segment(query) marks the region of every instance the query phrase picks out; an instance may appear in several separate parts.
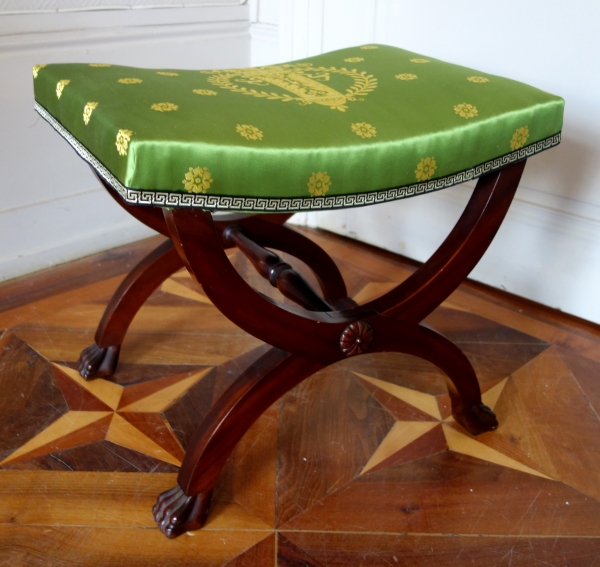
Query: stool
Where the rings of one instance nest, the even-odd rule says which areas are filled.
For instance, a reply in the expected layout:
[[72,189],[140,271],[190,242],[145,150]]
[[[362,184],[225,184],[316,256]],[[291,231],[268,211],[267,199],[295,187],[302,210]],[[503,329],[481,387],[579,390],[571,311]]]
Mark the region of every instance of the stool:
[[[281,65],[217,71],[152,70],[97,63],[37,65],[33,69],[36,109],[91,166],[112,197],[131,215],[170,239],[142,260],[124,280],[112,298],[99,325],[94,344],[82,352],[78,370],[86,380],[113,375],[127,328],[143,303],[166,278],[185,266],[217,308],[242,329],[272,346],[219,397],[198,430],[186,454],[175,488],[160,495],[152,512],[160,528],[169,538],[202,527],[207,517],[213,488],[228,456],[250,426],[279,397],[323,367],[362,353],[395,352],[415,355],[433,363],[445,373],[454,418],[473,435],[497,428],[495,413],[482,404],[480,388],[473,368],[458,346],[420,322],[442,303],[470,273],[493,239],[509,207],[529,156],[559,144],[564,103],[560,98],[527,85],[388,46],[364,45]],[[476,178],[480,178],[462,216],[441,246],[413,275],[383,296],[359,306],[349,296],[337,265],[317,244],[284,224],[294,212],[370,205],[428,193]],[[232,266],[224,251],[234,246],[243,252],[261,275],[299,307],[276,303],[247,284]],[[301,260],[314,272],[321,290],[315,291],[302,276],[270,249],[277,249]]]

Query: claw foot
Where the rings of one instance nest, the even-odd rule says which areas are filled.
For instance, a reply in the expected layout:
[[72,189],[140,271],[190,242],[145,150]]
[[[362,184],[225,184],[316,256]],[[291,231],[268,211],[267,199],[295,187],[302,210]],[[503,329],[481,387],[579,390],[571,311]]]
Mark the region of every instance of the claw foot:
[[495,413],[487,406],[483,404],[477,404],[464,409],[454,414],[455,419],[473,435],[477,435],[488,431],[495,430],[498,426],[498,422]]
[[120,350],[120,345],[103,348],[99,347],[94,343],[83,351],[80,356],[78,363],[78,370],[81,376],[86,380],[90,380],[95,378],[111,376],[115,371],[118,361]]
[[170,539],[175,538],[186,532],[200,529],[206,521],[212,496],[212,490],[192,496],[186,495],[180,487],[176,487],[159,495],[157,501],[152,511],[160,530]]

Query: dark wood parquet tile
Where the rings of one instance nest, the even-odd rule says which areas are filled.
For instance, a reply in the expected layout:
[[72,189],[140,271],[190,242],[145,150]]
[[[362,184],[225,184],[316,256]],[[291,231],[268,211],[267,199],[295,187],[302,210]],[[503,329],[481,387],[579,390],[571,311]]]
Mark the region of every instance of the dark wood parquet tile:
[[60,451],[54,451],[48,454],[21,461],[12,462],[4,465],[3,469],[19,470],[83,471],[82,470],[102,472],[113,471],[132,473],[163,473],[178,472],[178,467],[136,451],[118,445],[102,439],[98,440],[97,434],[93,444],[87,444]]
[[[361,476],[281,526],[281,530],[353,531],[399,533],[487,534],[527,536],[531,535],[596,536],[600,533],[600,502],[567,485],[485,462],[452,452],[445,452],[433,456]],[[319,470],[316,474],[327,474]]]
[[473,313],[441,306],[425,319],[425,322],[457,343],[489,343],[500,344],[504,343],[519,344],[537,344],[547,342],[538,338]]
[[[279,567],[297,566],[308,567],[346,567],[350,566],[373,567],[391,566],[408,567],[422,567],[428,565],[439,567],[461,566],[486,567],[595,567],[600,556],[600,539],[543,537],[539,538],[435,536],[408,536],[400,534],[314,533],[284,532],[279,535]],[[301,559],[297,562],[287,561],[287,554],[295,553]]]
[[229,567],[275,567],[275,534],[271,534],[261,541],[226,564]]
[[332,366],[320,372],[296,388],[282,399],[280,416],[278,493],[277,508],[277,524],[283,525],[356,477],[393,425],[393,419],[356,380],[353,376],[340,366]]
[[68,406],[62,393],[55,381],[53,369],[50,363],[14,334],[7,330],[0,340],[0,462],[18,447],[34,437],[62,415],[68,411]]
[[323,567],[323,565],[319,562],[306,551],[300,548],[286,537],[280,533],[278,533],[278,542],[277,565],[279,567]]
[[593,407],[598,416],[600,413],[600,362],[583,357],[565,349],[558,348],[561,357],[564,362],[578,382],[582,390]]
[[[171,542],[155,530],[150,510],[157,494],[174,485],[178,463],[198,423],[227,386],[268,348],[223,318],[184,271],[176,274],[152,295],[135,320],[123,349],[118,371],[103,390],[77,381],[73,371],[80,350],[92,342],[97,321],[122,276],[96,280],[80,267],[74,277],[82,287],[53,283],[56,295],[33,294],[33,304],[18,300],[0,319],[12,329],[0,337],[0,461],[67,416],[84,425],[72,430],[59,423],[62,433],[8,463],[0,471],[0,564],[207,565],[249,566],[403,565],[592,566],[600,555],[599,420],[600,332],[555,315],[501,301],[466,283],[427,322],[460,344],[478,372],[485,402],[493,407],[501,420],[499,430],[473,438],[451,419],[444,378],[436,367],[413,357],[389,354],[356,357],[322,371],[273,405],[247,433],[229,459],[217,486],[209,521],[203,530]],[[347,280],[349,293],[365,303],[414,272],[414,266],[392,255],[324,233],[315,238],[333,254]],[[275,299],[279,292],[256,275],[240,253],[229,255],[244,277]]]
[[197,426],[205,416],[216,400],[244,369],[249,366],[269,348],[263,345],[239,356],[214,369],[195,385],[183,396],[167,409],[164,414],[185,450]]

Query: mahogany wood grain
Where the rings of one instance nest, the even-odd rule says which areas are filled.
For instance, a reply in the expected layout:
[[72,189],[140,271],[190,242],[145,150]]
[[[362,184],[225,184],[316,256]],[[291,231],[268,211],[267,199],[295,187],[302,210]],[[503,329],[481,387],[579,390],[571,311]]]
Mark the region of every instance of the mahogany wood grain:
[[243,229],[245,234],[260,246],[281,250],[302,261],[310,267],[316,277],[326,301],[335,306],[336,302],[347,298],[348,294],[344,280],[336,264],[326,252],[315,242],[301,233],[286,225],[269,222],[269,218],[263,220],[263,215],[256,215],[243,221]]
[[238,224],[232,224],[223,231],[223,238],[225,243],[233,243],[244,253],[261,275],[270,282],[273,287],[277,287],[283,295],[310,311],[331,311],[332,307],[327,304],[312,288],[304,278],[288,264],[282,261],[278,255],[262,247],[247,236]]
[[508,166],[496,172],[481,177],[464,211],[451,232],[434,254],[415,273],[393,290],[378,299],[368,303],[364,306],[400,319],[418,322],[422,320],[447,298],[469,274],[479,261],[489,246],[504,219],[518,186],[526,162],[522,161]]

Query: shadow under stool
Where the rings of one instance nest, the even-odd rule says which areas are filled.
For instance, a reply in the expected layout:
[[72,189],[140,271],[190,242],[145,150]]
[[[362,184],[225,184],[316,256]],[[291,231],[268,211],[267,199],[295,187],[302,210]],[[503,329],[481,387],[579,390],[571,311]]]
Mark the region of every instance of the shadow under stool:
[[[90,165],[110,195],[135,218],[169,238],[135,267],[113,295],[96,332],[95,343],[81,353],[78,372],[87,380],[113,375],[125,335],[136,313],[156,288],[173,273],[185,267],[217,308],[240,328],[272,346],[218,398],[197,431],[185,457],[175,488],[160,495],[152,512],[161,530],[170,538],[204,526],[220,471],[236,444],[259,416],[286,392],[327,365],[364,353],[393,352],[415,355],[433,363],[445,373],[454,418],[473,435],[497,428],[496,415],[482,403],[478,380],[468,359],[450,340],[421,323],[471,272],[497,233],[517,189],[527,158],[559,143],[564,102],[560,98],[527,85],[388,46],[366,44],[280,65],[256,68],[205,71],[141,69],[101,63],[35,65],[33,72],[37,110]],[[338,209],[376,204],[427,193],[479,178],[464,212],[444,242],[416,272],[385,295],[359,306],[350,298],[338,267],[322,248],[284,223],[296,212]],[[253,289],[235,270],[224,251],[234,247],[242,251],[261,275],[296,305],[280,304]],[[316,276],[318,291],[272,250],[281,251],[304,262]]]

